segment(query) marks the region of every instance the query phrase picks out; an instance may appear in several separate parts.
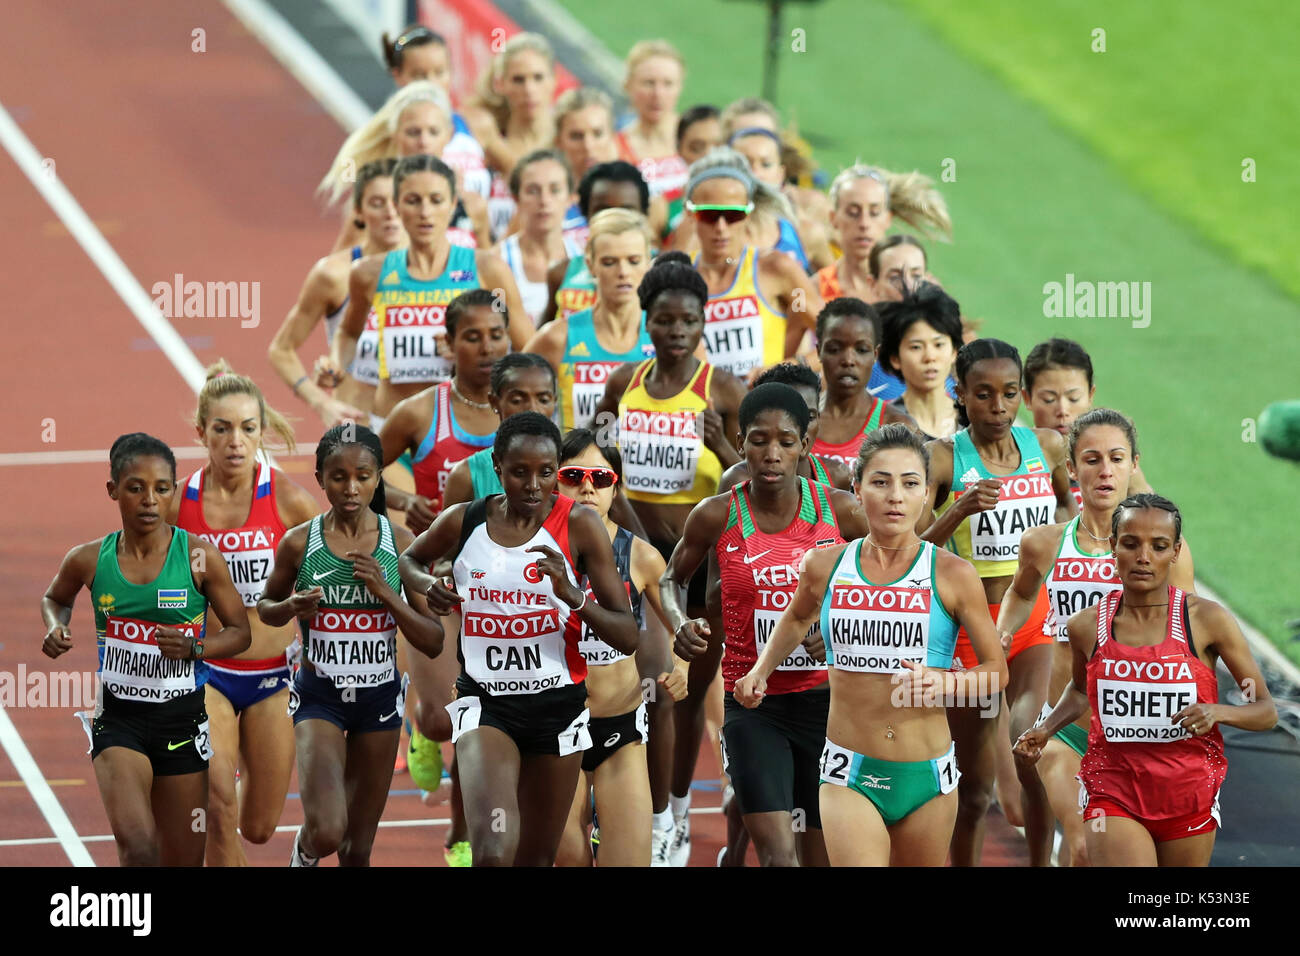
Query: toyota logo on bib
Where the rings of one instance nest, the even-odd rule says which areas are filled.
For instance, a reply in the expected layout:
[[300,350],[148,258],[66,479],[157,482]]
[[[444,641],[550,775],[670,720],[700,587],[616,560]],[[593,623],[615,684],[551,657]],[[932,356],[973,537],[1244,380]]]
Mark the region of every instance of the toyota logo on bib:
[[540,583],[543,575],[537,563],[533,563],[525,566],[523,571],[523,575],[526,581],[533,584]]

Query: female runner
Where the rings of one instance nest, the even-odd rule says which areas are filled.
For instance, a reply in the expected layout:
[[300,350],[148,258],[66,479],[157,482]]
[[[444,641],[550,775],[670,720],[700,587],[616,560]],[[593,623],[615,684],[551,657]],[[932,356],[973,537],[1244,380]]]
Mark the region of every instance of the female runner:
[[[1008,675],[977,576],[969,563],[916,536],[915,527],[926,505],[927,448],[916,434],[900,424],[890,424],[870,434],[861,446],[857,469],[858,493],[871,528],[870,535],[849,545],[808,553],[801,570],[798,588],[756,665],[736,686],[735,699],[746,707],[761,707],[769,698],[767,685],[783,656],[798,645],[810,627],[820,623],[830,674],[829,718],[820,763],[820,802],[826,845],[832,866],[943,866],[957,813],[958,760],[942,705],[951,700],[995,699]],[[949,670],[958,624],[968,628],[980,666],[956,675]]]
[[[687,663],[677,658],[672,670],[657,674],[655,694],[647,694],[634,658],[612,647],[584,628],[579,648],[588,666],[587,684],[593,746],[584,755],[576,793],[557,859],[558,865],[589,866],[593,860],[585,828],[593,794],[599,825],[600,866],[651,865],[651,805],[646,746],[649,734],[647,699],[661,692],[678,700],[686,694]],[[646,617],[644,603],[648,603],[660,625],[667,626],[659,595],[659,580],[665,568],[663,557],[642,538],[614,522],[609,513],[622,475],[622,460],[616,447],[600,445],[594,432],[583,427],[569,432],[562,443],[557,487],[560,493],[594,509],[601,517],[612,544],[619,574],[623,581],[642,635],[638,655],[649,650],[648,640],[662,645],[652,656],[661,660],[667,650],[667,632]]]
[[[195,427],[209,461],[190,476],[182,493],[172,498],[165,520],[214,545],[223,555],[245,608],[255,608],[262,595],[278,544],[288,530],[320,512],[315,499],[267,462],[262,453],[265,430],[272,429],[293,449],[293,432],[283,417],[268,405],[254,381],[232,372],[223,359],[211,367],[198,399]],[[274,834],[283,809],[293,764],[293,727],[286,714],[294,628],[271,628],[250,617],[252,644],[233,659],[206,658],[209,674],[205,697],[213,754],[210,763],[206,861],[209,866],[248,865],[239,836],[255,844],[266,844]]]
[[[110,449],[109,497],[118,504],[123,529],[69,550],[40,603],[46,629],[41,651],[53,659],[74,648],[69,624],[76,596],[83,587],[91,591],[97,636],[100,688],[94,715],[82,715],[97,783],[122,866],[202,866],[206,832],[194,826],[196,812],[206,813],[209,796],[208,765],[212,756],[204,686],[208,678],[206,654],[225,659],[247,651],[251,638],[243,601],[216,546],[164,521],[176,491],[175,459],[170,449],[157,438],[138,432],[120,436]],[[213,635],[206,630],[206,614],[210,605],[223,627]]]
[[[1048,694],[1043,712],[1047,714],[1071,678],[1071,656],[1066,621],[1086,606],[1096,605],[1106,594],[1121,587],[1111,546],[1110,523],[1118,502],[1128,495],[1138,465],[1137,437],[1132,423],[1117,411],[1101,408],[1088,411],[1075,419],[1066,437],[1072,486],[1079,490],[1081,513],[1067,523],[1038,526],[1022,535],[1017,572],[1001,603],[997,626],[1004,643],[1028,621],[1040,589],[1046,585],[1051,613],[1048,619],[1055,635]],[[1015,762],[1032,865],[1048,866],[1053,843],[1053,815],[1062,823],[1073,866],[1087,865],[1082,822],[1077,810],[1075,778],[1086,746],[1088,713],[1054,735],[1037,765],[1018,757]],[[1194,569],[1190,547],[1184,537],[1181,552],[1171,571],[1171,582],[1189,593],[1194,593]]]
[[914,293],[899,301],[884,301],[878,307],[883,329],[877,363],[893,372],[887,379],[894,383],[892,388],[880,389],[879,396],[899,392],[889,406],[911,417],[926,440],[952,437],[958,427],[957,409],[949,391],[954,360],[963,345],[960,306],[934,284],[922,283]]
[[687,165],[676,150],[677,107],[685,72],[684,60],[675,47],[662,39],[636,43],[627,55],[624,89],[637,116],[632,124],[617,134],[616,141],[623,157],[636,164],[648,184],[652,196],[662,196],[669,202],[680,194],[687,180]]
[[[1020,402],[1021,365],[1017,350],[998,339],[980,339],[961,348],[956,361],[958,396],[970,424],[950,438],[930,442],[929,499],[931,510],[924,513],[918,526],[922,538],[939,546],[949,545],[958,555],[972,561],[983,582],[988,608],[994,617],[1016,570],[1021,535],[1029,528],[1066,520],[1078,510],[1070,493],[1064,443],[1055,431],[1021,428],[1013,424]],[[973,707],[951,707],[948,714],[963,776],[951,852],[954,866],[977,865],[982,847],[984,820],[990,803],[994,781],[1000,720],[990,720]],[[1006,686],[1011,725],[1019,731],[1031,723],[1046,696],[1052,636],[1043,633],[1047,609],[1046,595],[1042,593],[1028,623],[1015,634],[1006,652],[1010,677]],[[963,631],[959,631],[955,659],[968,669],[979,663]]]
[[276,548],[275,565],[256,610],[263,623],[277,629],[301,618],[303,625],[303,658],[290,691],[289,712],[293,718],[304,822],[295,835],[290,866],[317,867],[321,858],[337,852],[340,866],[368,866],[377,826],[388,797],[401,727],[406,681],[396,667],[396,635],[399,628],[410,644],[428,657],[440,654],[444,632],[421,595],[408,590],[404,600],[397,570],[397,553],[412,542],[411,533],[387,520],[382,477],[382,450],[377,436],[365,427],[347,423],[327,431],[316,447],[316,477],[330,504],[329,511],[291,529]]
[[[505,420],[498,431],[494,454],[505,493],[446,509],[401,557],[401,570],[408,587],[427,591],[433,609],[443,615],[459,607],[462,619],[457,655],[462,665],[455,700],[448,705],[475,866],[552,865],[573,799],[582,752],[591,747],[585,661],[577,648],[583,623],[617,651],[631,654],[639,647],[638,634],[607,532],[597,513],[554,493],[561,440],[555,425],[537,413],[525,412]],[[425,570],[446,557],[454,560],[451,589]],[[594,601],[578,585],[577,567],[586,569]]]
[[[1091,708],[1092,716],[1080,773],[1088,858],[1094,866],[1208,866],[1220,822],[1218,795],[1228,768],[1219,724],[1251,731],[1267,731],[1277,724],[1277,712],[1261,672],[1232,614],[1212,601],[1188,594],[1171,582],[1171,573],[1180,556],[1181,516],[1175,504],[1155,494],[1140,494],[1123,500],[1111,515],[1115,565],[1122,587],[1070,617],[1066,628],[1073,657],[1073,680],[1043,724],[1026,731],[1015,745],[1018,755],[1031,762],[1038,760],[1048,739]],[[1245,702],[1236,706],[1220,703],[1215,666],[1220,660],[1231,674]]]
[[[795,257],[806,272],[814,272],[833,263],[834,257],[829,245],[827,224],[795,207],[797,221],[782,219],[779,223],[780,237],[774,246]],[[787,181],[785,166],[781,162],[781,139],[778,133],[762,127],[750,127],[736,130],[729,138],[728,144],[746,157],[755,178],[781,190]]]
[[[825,665],[795,643],[775,664],[782,672],[764,709],[753,712],[743,710],[731,695],[736,680],[746,674],[769,640],[771,631],[796,589],[803,555],[867,533],[867,527],[852,495],[797,476],[798,462],[806,451],[807,403],[788,386],[770,382],[754,388],[741,403],[739,441],[753,477],[728,493],[707,499],[693,509],[661,583],[661,596],[675,636],[677,655],[695,661],[726,637],[721,667],[728,695],[722,732],[724,767],[762,866],[826,865],[816,793],[816,763],[825,737],[828,696]],[[689,616],[678,591],[706,560],[724,594],[721,631],[717,635],[706,618]],[[811,626],[800,633],[803,644],[820,645],[821,635]]]
[[296,301],[268,348],[267,358],[284,383],[321,418],[327,428],[348,419],[360,422],[368,421],[378,380],[377,330],[370,315],[359,338],[356,357],[341,382],[328,373],[324,379],[328,387],[337,384],[332,393],[326,391],[306,372],[297,352],[323,319],[326,336],[326,355],[348,300],[348,285],[351,263],[365,256],[381,255],[405,245],[407,239],[393,201],[392,173],[397,160],[387,159],[365,164],[358,170],[353,195],[353,211],[365,224],[361,244],[331,254],[319,260],[309,272]]
[[553,266],[581,254],[583,246],[564,233],[562,219],[574,186],[572,175],[561,153],[552,148],[532,151],[519,161],[510,175],[510,189],[518,208],[519,231],[507,236],[495,250],[506,262],[515,280],[526,314],[535,327],[545,308],[548,296],[547,275]]
[[849,296],[830,300],[818,315],[816,328],[821,371],[826,387],[816,435],[812,448],[813,454],[850,466],[857,460],[858,451],[865,436],[885,424],[897,422],[916,428],[911,417],[871,394],[868,387],[875,368],[877,338],[880,321],[876,311],[864,301]]
[[596,284],[597,298],[592,307],[548,323],[530,341],[525,350],[542,356],[558,371],[564,422],[570,427],[590,427],[610,376],[625,363],[640,361],[654,354],[636,289],[650,268],[650,229],[643,215],[623,209],[608,209],[596,214],[591,223],[585,263]]
[[[597,423],[618,419],[618,440],[624,463],[626,493],[649,538],[665,558],[672,553],[693,505],[715,493],[721,472],[741,458],[726,436],[738,434],[738,410],[746,391],[740,380],[696,357],[703,329],[707,286],[682,253],[662,254],[641,282],[638,293],[656,358],[621,367],[611,374],[601,405],[597,409]],[[654,865],[666,865],[673,841],[680,837],[676,858],[682,861],[689,852],[689,792],[704,726],[704,702],[720,661],[720,649],[692,663],[687,698],[673,706],[671,730],[656,722],[656,710],[652,708],[651,741],[652,785],[655,789]],[[660,796],[655,739],[665,741],[674,738],[671,795]],[[688,603],[692,616],[705,613],[707,579],[703,571],[692,579]]]

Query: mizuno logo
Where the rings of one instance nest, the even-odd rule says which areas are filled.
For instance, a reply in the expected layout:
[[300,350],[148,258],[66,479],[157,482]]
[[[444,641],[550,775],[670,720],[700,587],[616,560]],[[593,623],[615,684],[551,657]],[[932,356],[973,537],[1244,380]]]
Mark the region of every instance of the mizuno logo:
[[923,588],[925,585],[925,579],[908,579],[911,587],[916,588]]
[[870,774],[861,776],[861,782],[865,785],[873,788],[884,789],[892,789],[888,786],[883,784],[884,781],[892,780],[892,777],[880,777]]
[[177,743],[169,743],[167,747],[168,751],[173,751],[191,742],[194,738],[189,738]]
[[750,564],[754,561],[770,553],[771,548],[766,550],[756,555],[749,556],[745,556],[743,560],[746,565]]

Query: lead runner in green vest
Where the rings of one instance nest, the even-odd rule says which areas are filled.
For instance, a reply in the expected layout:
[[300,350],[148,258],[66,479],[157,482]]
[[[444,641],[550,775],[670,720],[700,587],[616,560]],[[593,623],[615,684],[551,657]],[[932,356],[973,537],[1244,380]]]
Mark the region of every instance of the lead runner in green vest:
[[[203,866],[207,828],[194,825],[207,811],[209,742],[203,690],[208,675],[204,657],[232,658],[250,647],[251,635],[242,599],[232,583],[225,560],[215,546],[164,521],[176,491],[175,458],[165,443],[141,432],[119,436],[110,450],[109,496],[118,503],[123,529],[74,548],[67,554],[42,601],[41,612],[47,629],[41,650],[53,659],[74,648],[69,625],[76,596],[83,587],[90,589],[94,606],[101,687],[94,714],[81,714],[91,743],[92,764],[122,866]],[[216,635],[206,635],[205,620],[209,604],[223,627]]]
[[396,635],[399,627],[414,649],[432,658],[443,650],[443,630],[421,594],[409,594],[404,601],[396,556],[414,540],[410,532],[388,522],[382,477],[383,448],[372,430],[349,423],[328,430],[316,447],[316,477],[331,505],[330,510],[288,531],[277,548],[274,566],[256,610],[263,623],[276,627],[301,618],[303,634],[303,659],[290,690],[289,711],[294,721],[296,755],[305,822],[296,834],[290,866],[317,866],[321,857],[337,852],[340,866],[368,866],[377,825],[387,800],[402,721],[406,682],[396,665]]

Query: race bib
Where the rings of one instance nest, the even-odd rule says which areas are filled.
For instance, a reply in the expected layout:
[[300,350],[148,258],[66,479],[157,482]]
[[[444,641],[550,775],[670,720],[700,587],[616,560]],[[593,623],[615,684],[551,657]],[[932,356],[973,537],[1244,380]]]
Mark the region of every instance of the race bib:
[[[1172,722],[1172,716],[1197,701],[1197,686],[1195,682],[1151,682],[1098,678],[1096,685],[1098,705],[1097,712],[1107,741],[1113,743],[1137,742],[1144,743],[1163,743],[1190,738],[1192,734],[1182,726]],[[1122,660],[1108,663],[1128,663]]]
[[590,714],[589,709],[585,709],[557,736],[558,756],[564,756],[577,752],[584,751],[592,747],[592,739],[590,735]]
[[1031,528],[1051,523],[1056,499],[1049,473],[1042,472],[1034,474],[1000,477],[1001,489],[998,505],[992,510],[980,512],[969,518],[973,560],[1013,561],[1018,558],[1020,538],[1025,531]]
[[445,707],[451,719],[452,727],[451,743],[455,744],[463,734],[478,728],[481,715],[481,700],[476,696],[470,697],[460,697],[450,703]]
[[710,363],[742,378],[754,369],[763,366],[763,328],[756,295],[749,295],[731,299],[709,301],[705,307],[706,319],[704,337]]
[[[101,676],[102,686],[118,698],[137,701],[162,702],[195,691],[194,660],[175,660],[163,657],[156,641],[157,623],[109,615],[106,625]],[[201,625],[195,622],[170,625],[193,639],[202,635]]]
[[563,629],[558,610],[550,607],[510,614],[492,613],[463,609],[461,639],[466,648],[466,657],[483,661],[484,673],[471,675],[491,694],[534,693],[560,686],[563,680],[562,662],[559,657],[545,653],[544,643],[551,641]]
[[655,494],[673,494],[688,490],[694,485],[698,460],[702,447],[698,424],[698,413],[691,411],[665,412],[628,409],[619,421],[619,440],[623,459],[626,485],[629,490]]
[[902,670],[904,661],[923,663],[927,661],[930,614],[932,591],[927,588],[882,587],[835,583],[831,593],[830,633],[828,642],[835,668],[851,671],[877,673],[895,673]]
[[206,719],[197,726],[194,741],[195,747],[201,759],[206,762],[211,760],[213,753],[210,742],[210,722]]
[[573,421],[568,424],[573,428],[584,428],[589,426],[595,416],[597,406],[605,394],[606,385],[610,374],[621,366],[622,362],[596,362],[575,362],[572,366],[573,381],[572,392]]
[[327,609],[316,613],[309,624],[306,656],[320,675],[331,680],[335,687],[376,687],[393,680],[395,676],[394,658],[396,623],[388,609]]
[[[761,658],[767,643],[782,615],[783,611],[755,609],[753,613],[754,632],[757,658]],[[780,671],[794,671],[827,670],[827,665],[814,659],[804,645],[800,644],[776,669]],[[816,634],[820,635],[820,624],[816,622],[809,631],[809,635]]]

